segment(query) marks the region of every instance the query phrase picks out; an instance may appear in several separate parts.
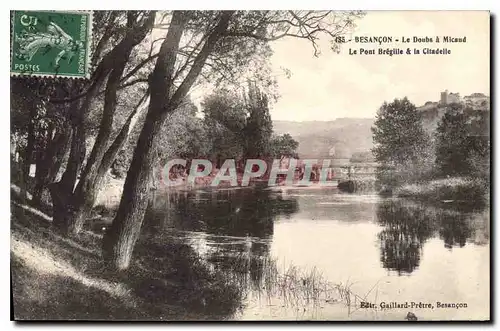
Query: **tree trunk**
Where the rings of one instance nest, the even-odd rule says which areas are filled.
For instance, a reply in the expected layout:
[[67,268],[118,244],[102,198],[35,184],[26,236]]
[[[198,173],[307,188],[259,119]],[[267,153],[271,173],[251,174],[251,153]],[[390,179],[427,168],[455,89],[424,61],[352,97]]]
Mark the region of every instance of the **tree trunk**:
[[71,147],[66,169],[59,182],[53,183],[48,186],[51,195],[53,206],[53,225],[66,234],[70,229],[70,221],[69,223],[73,208],[72,202],[73,192],[77,178],[79,172],[85,156],[85,142],[81,130],[83,125],[78,126],[74,126],[72,130]]
[[30,117],[29,115],[30,121],[28,127],[28,132],[27,143],[25,151],[21,175],[21,198],[24,202],[27,198],[30,181],[29,176],[30,168],[32,160],[32,156],[34,148],[35,140],[35,121],[36,109],[34,105],[30,110]]
[[90,107],[106,78],[113,69],[113,61],[117,58],[121,58],[121,53],[124,44],[120,43],[102,59],[95,71],[92,84],[91,84],[87,93],[80,106],[75,109],[70,109],[68,113],[72,129],[70,154],[65,171],[60,182],[54,183],[49,186],[53,204],[53,225],[57,227],[62,231],[66,233],[73,233],[78,232],[73,221],[75,206],[78,208],[79,204],[76,200],[74,192],[76,181],[85,157],[85,140],[86,136],[85,132],[84,121],[89,111]]
[[43,153],[38,152],[37,155],[36,163],[35,184],[33,190],[33,196],[32,200],[33,204],[39,206],[42,202],[42,197],[45,186],[46,188],[47,181],[48,167],[46,158]]
[[103,256],[110,269],[121,270],[128,268],[135,243],[138,239],[148,201],[147,197],[151,168],[154,162],[155,148],[154,139],[166,118],[167,112],[165,108],[172,85],[172,79],[174,72],[176,55],[179,48],[179,44],[186,22],[186,17],[180,12],[175,11],[165,40],[161,46],[158,58],[152,75],[150,88],[151,98],[145,122],[139,137],[125,182],[122,196],[118,210],[110,228],[106,233],[103,240]]
[[71,125],[71,130],[68,131],[71,137],[70,152],[65,171],[60,181],[53,183],[48,186],[51,195],[53,206],[53,226],[59,230],[66,234],[70,232],[71,216],[73,212],[73,198],[76,181],[86,154],[84,121],[90,108],[92,102],[104,81],[109,71],[108,71],[101,61],[101,65],[96,70],[96,78],[79,107],[70,107],[67,113],[68,121]]
[[36,182],[33,197],[34,203],[40,203],[44,191],[56,178],[62,164],[62,160],[69,147],[70,139],[70,133],[68,129],[63,129],[63,132],[56,133],[53,140],[49,143],[41,157],[37,161]]
[[[113,49],[114,57],[106,87],[103,116],[97,137],[92,150],[75,191],[73,202],[73,216],[70,221],[70,229],[74,234],[78,234],[82,229],[84,222],[93,206],[105,175],[118,151],[114,152],[110,161],[109,159],[105,166],[101,167],[102,163],[111,134],[114,115],[117,103],[117,93],[124,70],[134,47],[142,41],[153,26],[155,14],[153,11],[144,24],[133,29],[131,29],[121,42]],[[134,15],[129,15],[127,25],[133,26],[136,18]]]
[[80,197],[80,203],[78,207],[74,212],[74,217],[73,222],[75,222],[75,228],[77,228],[77,232],[82,228],[85,221],[88,217],[96,201],[99,190],[103,185],[106,174],[113,163],[118,153],[122,148],[125,143],[132,128],[132,120],[137,114],[141,106],[149,93],[146,93],[129,116],[126,122],[113,142],[106,152],[103,157],[96,175],[94,181],[87,186],[87,190]]
[[[111,268],[121,270],[127,268],[129,264],[135,242],[137,241],[148,202],[149,185],[152,167],[154,163],[155,149],[155,144],[154,139],[164,122],[160,118],[161,114],[149,112],[144,127],[140,135],[126,179],[119,208],[112,225],[105,235],[103,242],[103,249],[104,257]],[[164,120],[166,116],[161,116]]]
[[226,31],[233,12],[228,11],[221,14],[217,25],[194,60],[193,64],[182,83],[172,95],[175,64],[181,37],[188,19],[183,12],[174,11],[167,35],[160,49],[158,59],[155,66],[150,83],[151,97],[148,113],[136,147],[129,171],[128,171],[119,208],[111,227],[104,236],[103,243],[103,256],[109,268],[116,270],[123,270],[128,268],[134,247],[139,235],[148,202],[148,185],[156,151],[156,138],[161,127],[164,123],[168,112],[174,111],[187,94],[199,75],[208,57],[211,53],[222,33]]
[[125,56],[113,69],[108,80],[106,90],[105,107],[101,124],[94,146],[83,171],[79,182],[76,188],[72,204],[74,209],[74,214],[70,221],[70,229],[74,234],[78,234],[81,230],[86,217],[86,211],[92,208],[95,197],[100,186],[102,179],[96,177],[104,177],[105,171],[102,175],[97,173],[103,156],[106,150],[105,149],[111,134],[113,118],[113,115],[116,108],[116,96],[118,85],[124,69],[128,56]]
[[32,202],[37,205],[40,205],[44,187],[48,171],[48,166],[46,161],[47,157],[49,142],[52,138],[53,124],[49,122],[49,127],[45,130],[40,130],[43,132],[39,132],[38,138],[38,142],[36,150],[36,157],[35,161],[36,167],[34,182],[33,195]]

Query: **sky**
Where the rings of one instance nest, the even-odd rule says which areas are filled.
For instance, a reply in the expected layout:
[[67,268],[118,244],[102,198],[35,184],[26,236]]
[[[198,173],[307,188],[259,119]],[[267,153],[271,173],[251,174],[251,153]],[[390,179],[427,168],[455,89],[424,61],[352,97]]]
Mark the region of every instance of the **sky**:
[[[272,120],[285,120],[296,121],[313,120],[324,121],[347,117],[367,118],[374,117],[377,110],[383,102],[406,96],[418,106],[428,101],[439,101],[441,91],[458,92],[463,96],[476,92],[490,94],[490,36],[489,13],[484,11],[372,11],[360,20],[351,36],[390,36],[394,38],[436,36],[466,37],[466,43],[458,43],[402,44],[398,41],[391,44],[356,44],[352,42],[343,45],[339,55],[323,46],[321,56],[314,58],[312,46],[305,41],[294,39],[282,39],[272,44],[274,54],[271,60],[274,71],[277,75],[279,86],[280,99],[272,106],[271,113]],[[391,57],[384,55],[349,55],[349,48],[355,49],[366,48],[412,48],[416,47],[447,48],[452,52],[448,55],[395,55]],[[283,75],[278,75],[282,66],[292,71],[292,76],[288,79]]]

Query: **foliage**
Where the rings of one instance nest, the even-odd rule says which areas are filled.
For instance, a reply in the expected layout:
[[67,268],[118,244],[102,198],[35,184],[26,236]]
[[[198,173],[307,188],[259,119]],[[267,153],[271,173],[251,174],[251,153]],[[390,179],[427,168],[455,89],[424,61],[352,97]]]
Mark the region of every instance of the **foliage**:
[[410,162],[416,161],[421,157],[421,153],[425,147],[429,140],[424,131],[421,124],[421,116],[417,111],[415,106],[406,97],[402,99],[396,99],[391,103],[384,103],[378,111],[374,125],[372,128],[373,138],[376,145],[373,151],[376,160],[382,163],[398,165],[405,165]]
[[436,165],[439,175],[444,176],[465,176],[489,177],[489,152],[490,146],[488,120],[487,112],[479,110],[464,109],[462,105],[455,105],[448,108],[437,128],[436,133]]
[[443,175],[464,175],[470,171],[467,160],[469,151],[469,143],[467,125],[467,116],[458,107],[450,107],[444,115],[436,130],[436,163],[439,172]]
[[299,144],[290,134],[287,133],[282,135],[274,135],[270,142],[270,148],[272,157],[275,158],[289,157],[290,158],[298,158],[297,151]]
[[422,184],[408,184],[396,189],[395,194],[400,197],[404,197],[413,198],[417,200],[423,200],[435,203],[441,204],[445,201],[452,202],[459,202],[461,207],[466,207],[483,208],[487,202],[482,181],[474,178],[458,177],[432,180]]
[[[183,158],[188,159],[202,157],[208,154],[211,146],[208,138],[208,131],[201,118],[197,118],[197,108],[191,101],[186,101],[183,105],[174,112],[170,114],[166,123],[162,128],[158,137],[157,152],[157,161],[161,164],[172,158]],[[129,167],[133,155],[134,147],[144,124],[146,112],[143,112],[139,117],[136,124],[132,130],[129,138],[123,149],[119,152],[117,158],[113,164],[111,171],[113,175],[120,178],[124,177]]]
[[207,137],[210,142],[210,156],[220,166],[224,159],[233,158],[239,159],[244,158],[263,158],[272,157],[281,158],[282,156],[297,157],[296,150],[299,144],[288,134],[280,136],[274,135],[267,96],[263,93],[253,84],[249,82],[247,94],[241,96],[234,92],[222,89],[207,97],[202,103],[202,107],[204,115],[204,122],[207,129]]
[[[276,81],[272,74],[269,62],[272,53],[271,42],[285,38],[296,38],[310,43],[314,52],[314,56],[319,56],[321,52],[319,44],[320,38],[328,42],[332,51],[339,52],[341,43],[337,37],[343,36],[355,28],[357,20],[363,17],[364,13],[360,11],[344,11],[340,12],[330,11],[257,11],[236,11],[232,13],[227,29],[222,34],[216,46],[208,56],[199,76],[198,83],[208,83],[217,88],[237,89],[244,85],[247,79],[251,79],[258,84],[258,88],[266,93],[273,100],[278,97]],[[176,63],[176,72],[175,76],[179,83],[185,78],[195,58],[201,53],[204,39],[213,29],[221,15],[219,11],[206,11],[196,12],[189,12],[189,21]],[[157,26],[168,26],[168,22]],[[163,21],[168,21],[169,13]]]
[[430,159],[432,157],[430,139],[423,128],[421,115],[413,104],[406,97],[402,99],[396,99],[391,103],[385,102],[378,111],[374,125],[372,129],[375,146],[372,151],[376,161],[385,166],[394,167],[379,172],[377,177],[381,181],[388,181],[390,185],[399,185],[400,181],[416,180],[427,173],[431,164]]
[[[243,157],[267,155],[272,132],[268,101],[274,97],[275,83],[270,70],[271,42],[283,38],[295,38],[310,42],[316,56],[320,54],[319,43],[320,38],[330,43],[332,50],[338,51],[344,35],[355,27],[355,21],[364,15],[360,12],[308,11],[96,11],[91,56],[94,72],[90,80],[24,79],[20,85],[26,84],[32,94],[13,107],[24,111],[31,106],[28,124],[24,121],[22,113],[15,114],[13,124],[15,128],[15,144],[26,144],[29,164],[32,154],[36,155],[36,163],[45,171],[37,171],[37,183],[42,190],[49,187],[53,204],[54,224],[66,232],[79,233],[83,221],[93,205],[104,176],[115,159],[118,151],[122,150],[122,169],[128,168],[127,161],[132,158],[124,188],[120,208],[106,237],[103,256],[107,259],[119,241],[126,242],[115,257],[120,260],[119,269],[127,268],[144,216],[151,169],[157,161],[172,155],[192,157],[211,153],[211,140],[206,138],[213,127],[190,111],[182,111],[187,96],[196,84],[207,83],[218,85],[237,86],[249,78],[259,83],[255,90],[260,92],[243,103],[243,127],[238,131],[231,130],[216,117],[218,126],[224,134],[222,140],[239,142]],[[139,111],[135,101],[149,99],[147,115]],[[136,148],[122,148],[130,134]],[[137,112],[139,112],[135,135],[131,125]],[[52,174],[64,168],[61,178],[57,182]],[[17,86],[23,96],[23,86]]]
[[220,166],[224,159],[233,158],[241,158],[244,153],[244,146],[245,142],[242,133],[246,125],[247,115],[247,109],[242,96],[235,92],[227,89],[220,89],[209,95],[203,100],[201,106],[204,117],[203,121],[207,131],[207,138],[210,142],[210,150],[208,156]]
[[247,104],[249,114],[245,128],[243,132],[246,141],[245,148],[245,158],[262,158],[270,154],[270,144],[273,127],[269,111],[268,100],[266,95],[261,93],[256,87],[249,83],[248,102],[248,106]]

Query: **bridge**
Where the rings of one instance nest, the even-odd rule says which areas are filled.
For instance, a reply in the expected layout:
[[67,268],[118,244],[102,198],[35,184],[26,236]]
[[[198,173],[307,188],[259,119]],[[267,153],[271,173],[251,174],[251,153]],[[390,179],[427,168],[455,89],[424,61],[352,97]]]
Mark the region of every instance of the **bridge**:
[[375,162],[359,162],[361,163],[334,164],[329,167],[333,173],[329,176],[331,180],[346,180],[350,179],[361,178],[374,177],[376,170],[381,166]]

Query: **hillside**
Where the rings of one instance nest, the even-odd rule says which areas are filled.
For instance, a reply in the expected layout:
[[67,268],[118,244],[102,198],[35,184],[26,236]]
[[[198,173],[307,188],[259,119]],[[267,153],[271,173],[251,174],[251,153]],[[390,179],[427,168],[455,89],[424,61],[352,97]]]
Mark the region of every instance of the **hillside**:
[[332,151],[336,158],[350,158],[354,152],[368,152],[373,146],[371,128],[375,119],[367,118],[341,118],[333,121],[305,121],[301,122],[287,121],[273,121],[274,131],[279,134],[289,133],[295,139],[299,142],[298,154],[302,158],[322,158],[331,157]]
[[[298,154],[302,158],[332,158],[332,154],[337,158],[350,158],[354,153],[358,154],[360,153],[365,154],[371,150],[373,146],[371,128],[374,122],[375,118],[340,118],[333,121],[305,121],[301,122],[287,121],[273,121],[274,131],[279,134],[289,133],[295,139],[299,142]],[[440,93],[440,101],[429,101],[416,109],[423,114],[423,125],[428,133],[433,133],[445,111],[448,104],[456,102],[460,103],[471,109],[476,110],[480,109],[489,111],[490,107],[490,97],[482,93],[474,93],[463,98],[457,93],[450,93],[447,91]]]

